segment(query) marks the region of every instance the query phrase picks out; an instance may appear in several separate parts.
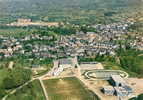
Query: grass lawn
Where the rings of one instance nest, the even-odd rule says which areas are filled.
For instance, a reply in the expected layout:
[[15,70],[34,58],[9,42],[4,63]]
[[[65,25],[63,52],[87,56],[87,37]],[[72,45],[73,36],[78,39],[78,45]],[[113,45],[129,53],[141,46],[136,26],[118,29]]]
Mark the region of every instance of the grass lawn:
[[107,61],[103,62],[102,63],[105,69],[114,70],[123,70],[123,68],[122,68],[118,65],[114,63]]
[[1,86],[3,79],[7,76],[8,72],[7,69],[0,69],[0,86]]
[[103,65],[105,69],[112,70],[120,70],[124,71],[128,73],[130,77],[138,77],[136,76],[141,77],[136,73],[132,71],[128,70],[127,70],[116,64],[111,62],[106,61],[101,63],[103,64]]
[[43,91],[40,84],[39,80],[36,80],[30,83],[26,86],[25,86],[21,89],[17,91],[17,92],[12,95],[11,95],[6,99],[9,100],[45,100],[45,95],[44,97]]
[[46,80],[44,82],[49,98],[49,100],[95,100],[97,99],[93,99],[93,97],[91,93],[86,89],[83,86],[78,79],[74,77],[69,77],[71,78],[54,79]]

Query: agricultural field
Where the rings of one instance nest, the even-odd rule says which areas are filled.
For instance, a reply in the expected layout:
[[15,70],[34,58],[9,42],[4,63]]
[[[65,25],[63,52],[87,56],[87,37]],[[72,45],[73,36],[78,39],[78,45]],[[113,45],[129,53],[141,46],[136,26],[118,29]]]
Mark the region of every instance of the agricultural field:
[[93,97],[91,93],[86,89],[85,89],[78,79],[73,77],[69,77],[71,78],[55,79],[45,80],[44,82],[49,98],[49,100],[93,100]]
[[41,87],[40,82],[37,80],[36,80],[32,82],[22,88],[23,89],[17,90],[17,92],[12,95],[11,95],[6,99],[9,100],[18,100],[16,99],[23,100],[45,100],[45,99],[42,88]]

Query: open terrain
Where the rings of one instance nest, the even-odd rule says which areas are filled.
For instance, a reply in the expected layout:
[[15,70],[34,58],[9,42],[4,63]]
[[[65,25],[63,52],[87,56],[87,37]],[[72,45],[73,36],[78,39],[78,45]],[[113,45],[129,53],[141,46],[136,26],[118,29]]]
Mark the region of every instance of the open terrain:
[[[0,0],[0,100],[100,100],[117,100],[122,94],[126,94],[125,99],[123,96],[123,100],[127,100],[131,97],[137,96],[143,93],[143,45],[143,0]],[[108,81],[116,81],[113,83],[119,83],[118,85],[112,84]],[[119,87],[123,89],[118,92]],[[115,79],[111,76],[116,76]],[[107,94],[113,92],[109,95]]]
[[17,99],[22,100],[45,100],[45,99],[42,88],[41,87],[40,82],[37,80],[34,81],[25,86],[21,89],[18,90],[13,94],[8,97],[7,100],[19,100]]
[[71,77],[69,78],[57,79],[45,80],[44,82],[47,92],[48,92],[49,100],[93,100],[91,93],[83,87],[83,86],[77,78]]
[[119,21],[121,17],[122,18],[124,18],[127,16],[123,14],[128,11],[132,12],[135,10],[142,6],[142,1],[140,0],[59,0],[34,0],[0,0],[0,23],[9,23],[16,20],[16,19],[21,17],[26,18],[30,18],[35,21],[35,20],[50,21],[50,22],[55,21],[53,22],[66,21],[71,22],[77,24],[89,24],[97,22],[99,23]]
[[4,78],[7,77],[7,73],[8,75],[7,69],[0,69],[0,85],[1,85]]

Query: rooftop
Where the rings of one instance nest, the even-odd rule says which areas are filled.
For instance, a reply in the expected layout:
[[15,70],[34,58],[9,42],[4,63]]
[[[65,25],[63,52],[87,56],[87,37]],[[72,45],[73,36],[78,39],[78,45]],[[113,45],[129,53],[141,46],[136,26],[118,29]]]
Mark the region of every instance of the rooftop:
[[121,87],[114,87],[117,92],[119,93],[123,92],[127,92],[125,88]]
[[122,83],[126,83],[123,78],[119,75],[111,75],[112,80],[116,81],[114,82]]
[[104,86],[104,88],[103,86],[104,90],[110,91],[114,90],[114,87],[112,86]]
[[131,92],[134,90],[129,86],[126,85],[122,87],[124,88],[124,89],[128,91],[132,91]]
[[59,62],[59,64],[72,64],[72,63],[71,59],[60,59]]

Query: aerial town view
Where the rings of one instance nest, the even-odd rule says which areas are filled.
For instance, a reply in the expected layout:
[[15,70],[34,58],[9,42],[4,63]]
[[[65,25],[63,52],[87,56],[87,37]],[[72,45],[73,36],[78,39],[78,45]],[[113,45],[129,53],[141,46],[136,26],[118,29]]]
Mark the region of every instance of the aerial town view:
[[143,0],[0,0],[0,100],[143,100]]

